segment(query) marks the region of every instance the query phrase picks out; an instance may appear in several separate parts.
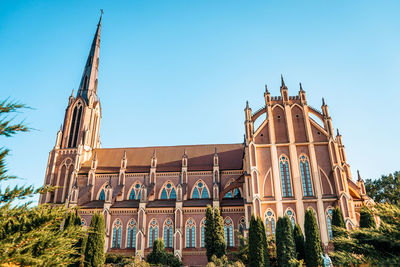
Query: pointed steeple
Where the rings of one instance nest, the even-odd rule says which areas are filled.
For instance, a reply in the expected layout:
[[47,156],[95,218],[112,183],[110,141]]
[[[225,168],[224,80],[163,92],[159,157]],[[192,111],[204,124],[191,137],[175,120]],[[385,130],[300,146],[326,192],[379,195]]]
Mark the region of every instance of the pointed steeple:
[[97,28],[91,47],[87,61],[85,66],[77,95],[82,97],[88,102],[91,96],[96,97],[97,91],[98,75],[99,59],[100,39],[101,27],[101,23],[103,11],[101,9],[101,14]]
[[284,81],[283,75],[281,73],[281,90],[283,88],[287,89],[287,88]]

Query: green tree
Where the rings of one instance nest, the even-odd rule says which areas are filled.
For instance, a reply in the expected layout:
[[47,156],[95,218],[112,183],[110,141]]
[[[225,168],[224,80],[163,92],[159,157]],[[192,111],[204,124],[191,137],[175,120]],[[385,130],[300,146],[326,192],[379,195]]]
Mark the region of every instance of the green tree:
[[374,228],[376,227],[376,223],[373,215],[370,210],[366,207],[365,206],[361,208],[360,215],[360,228]]
[[340,208],[341,207],[337,207],[333,210],[332,215],[332,233],[333,237],[343,236],[344,234],[345,225],[344,222],[343,214]]
[[103,214],[95,212],[92,217],[88,236],[87,241],[85,253],[85,261],[84,259],[85,266],[91,267],[95,267],[100,266],[105,263],[105,255],[104,251],[105,247],[105,225],[104,218]]
[[349,232],[349,237],[343,237],[341,236],[333,238],[334,245],[344,249],[336,250],[331,255],[335,265],[357,265],[380,266],[400,266],[400,207],[396,205],[384,204],[378,204],[370,208],[370,212],[374,215],[380,217],[380,223],[379,227],[358,228],[354,229]]
[[152,252],[148,255],[147,260],[150,264],[159,265],[163,265],[171,267],[179,267],[182,265],[178,258],[177,258],[170,253],[166,252],[164,243],[162,239],[156,239],[153,243],[153,247]]
[[296,257],[295,244],[293,238],[293,229],[292,225],[288,216],[284,216],[279,218],[277,222],[276,233],[276,242],[277,258],[278,266],[282,267],[287,266],[292,266],[294,261],[296,261]]
[[257,218],[258,228],[261,232],[261,237],[263,245],[264,264],[264,267],[269,267],[270,265],[270,260],[268,246],[267,238],[266,234],[266,230],[263,222],[261,218],[259,217]]
[[294,233],[294,240],[296,248],[297,255],[297,259],[300,260],[304,260],[305,256],[305,243],[304,236],[301,229],[300,225],[296,224],[294,228],[293,235]]
[[215,253],[215,245],[214,247],[215,241],[215,232],[214,219],[212,207],[209,205],[207,205],[206,213],[205,230],[205,243],[206,253],[208,261],[211,261],[211,257],[216,254]]
[[381,178],[372,180],[373,179],[367,179],[365,182],[365,186],[367,194],[370,197],[377,203],[387,203],[396,205],[400,206],[400,171],[397,171],[392,174],[386,175],[382,175]]
[[[52,206],[46,205],[34,206],[30,206],[31,201],[25,202],[28,198],[36,194],[48,192],[49,188],[42,188],[36,189],[32,186],[4,186],[10,180],[16,179],[17,177],[8,173],[6,158],[10,150],[1,146],[0,151],[0,254],[0,265],[9,263],[21,266],[49,266],[66,265],[75,262],[74,256],[78,253],[74,245],[82,234],[82,227],[73,226],[63,230],[61,226],[66,217],[67,211],[64,206]],[[0,103],[0,137],[11,137],[20,132],[26,132],[30,130],[23,122],[14,123],[15,115],[27,107],[22,104],[11,101],[5,100]]]
[[312,210],[308,209],[305,214],[305,221],[304,225],[305,231],[305,261],[307,267],[313,267],[322,265],[322,260],[321,256],[322,252],[320,235],[316,219]]
[[249,256],[248,254],[249,262],[249,266],[252,267],[259,267],[264,266],[264,246],[262,238],[262,234],[261,232],[262,230],[257,220],[254,216],[252,216],[250,221],[249,236]]
[[214,243],[215,251],[215,255],[219,258],[226,254],[226,246],[224,230],[224,222],[222,217],[218,208],[214,208],[214,224],[215,238]]

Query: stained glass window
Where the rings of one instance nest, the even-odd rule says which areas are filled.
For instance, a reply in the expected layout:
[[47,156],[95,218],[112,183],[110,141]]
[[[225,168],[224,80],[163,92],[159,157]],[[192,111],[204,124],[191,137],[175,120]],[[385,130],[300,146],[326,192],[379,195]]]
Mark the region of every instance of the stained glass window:
[[280,158],[280,170],[282,189],[282,193],[283,197],[291,197],[292,195],[291,182],[290,175],[288,158],[284,155],[283,154]]

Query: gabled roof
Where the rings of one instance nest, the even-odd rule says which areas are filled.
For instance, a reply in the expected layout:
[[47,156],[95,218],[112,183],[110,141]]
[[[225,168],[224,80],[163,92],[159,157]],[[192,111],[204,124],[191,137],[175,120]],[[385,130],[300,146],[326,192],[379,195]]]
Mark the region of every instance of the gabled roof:
[[219,160],[219,164],[220,170],[241,170],[244,153],[244,144],[211,144],[209,145],[168,146],[150,147],[116,148],[100,148],[94,150],[90,159],[83,163],[81,168],[80,173],[86,173],[90,170],[92,158],[96,152],[98,163],[96,173],[105,173],[118,172],[121,165],[121,160],[126,150],[127,162],[127,167],[126,172],[150,172],[150,167],[151,159],[155,150],[157,161],[157,172],[181,172],[182,158],[185,150],[188,157],[188,171],[199,171],[212,170],[213,166],[213,158],[216,147]]

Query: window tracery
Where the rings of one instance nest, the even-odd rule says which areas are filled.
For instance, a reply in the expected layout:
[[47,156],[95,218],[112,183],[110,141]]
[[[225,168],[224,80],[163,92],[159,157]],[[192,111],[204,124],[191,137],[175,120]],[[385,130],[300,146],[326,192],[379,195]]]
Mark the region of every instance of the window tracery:
[[118,219],[114,222],[113,227],[113,231],[112,244],[112,248],[121,248],[121,239],[122,225],[120,220]]
[[136,238],[136,233],[137,231],[135,219],[134,221],[133,219],[129,221],[127,229],[127,248],[135,248]]
[[295,218],[295,214],[293,210],[289,208],[288,208],[286,212],[286,214],[289,218],[291,222],[293,227],[294,227],[296,222]]
[[163,235],[164,243],[166,248],[172,248],[173,246],[173,224],[171,219],[167,219],[164,224],[164,230]]
[[154,219],[152,219],[149,225],[149,247],[152,247],[153,245],[153,241],[157,239],[158,237],[158,224],[156,220]]
[[192,194],[192,199],[204,199],[209,198],[209,194],[208,189],[204,182],[202,180],[198,180],[194,186],[194,188]]
[[129,200],[140,200],[141,196],[141,184],[138,182],[136,182],[132,188],[130,193],[129,196]]
[[292,197],[291,181],[290,174],[289,163],[288,158],[284,155],[283,154],[280,158],[280,171],[282,187],[282,196],[285,197]]
[[194,220],[191,218],[187,220],[186,225],[186,247],[189,248],[194,248],[195,246],[195,228],[196,228]]
[[312,186],[311,181],[311,177],[309,167],[309,163],[308,159],[305,155],[301,155],[300,158],[300,169],[302,180],[303,192],[304,196],[313,196]]
[[234,239],[233,232],[233,222],[230,217],[227,217],[226,219],[225,217],[224,224],[225,240],[228,247],[233,247],[234,242],[233,237]]
[[275,220],[275,215],[272,210],[267,210],[267,212],[265,214],[265,222],[267,234],[267,236],[274,236],[275,234],[275,225],[276,227]]
[[176,199],[176,191],[175,187],[171,181],[167,181],[162,187],[160,193],[161,191],[160,199]]
[[[235,189],[231,190],[225,194],[224,198],[241,198],[242,196],[241,197],[241,192],[239,188],[233,188]],[[234,179],[230,179],[232,180],[228,181],[224,188],[226,188],[230,186],[234,181]]]
[[327,225],[329,237],[330,241],[333,237],[332,226],[332,219],[333,209],[331,208],[329,208],[326,213]]

